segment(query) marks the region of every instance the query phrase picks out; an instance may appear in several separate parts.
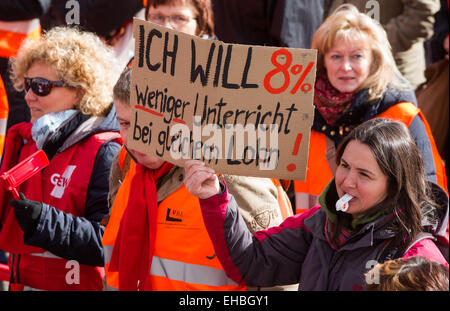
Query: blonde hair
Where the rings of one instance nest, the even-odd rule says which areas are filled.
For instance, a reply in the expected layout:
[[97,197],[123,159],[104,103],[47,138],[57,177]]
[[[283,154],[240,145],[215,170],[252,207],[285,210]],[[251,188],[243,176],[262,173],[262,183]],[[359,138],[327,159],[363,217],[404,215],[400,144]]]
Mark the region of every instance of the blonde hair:
[[322,24],[316,32],[313,38],[312,48],[318,50],[317,70],[320,72],[325,72],[324,61],[324,55],[334,47],[336,43],[342,40],[349,42],[365,41],[370,47],[372,54],[372,62],[369,75],[359,88],[361,89],[367,88],[369,91],[369,100],[380,98],[388,85],[400,89],[408,88],[408,84],[401,77],[401,75],[397,68],[386,33],[383,28],[378,22],[367,15],[359,12],[355,6],[350,4],[345,4],[338,7]]
[[34,63],[39,62],[50,66],[54,69],[58,76],[68,87],[81,90],[83,95],[76,106],[83,114],[97,116],[107,114],[112,106],[112,92],[114,84],[120,72],[119,68],[112,50],[107,47],[95,34],[81,31],[75,28],[63,27],[55,27],[44,34],[39,41],[29,40],[24,43],[16,58],[11,60],[12,69],[11,78],[16,89],[20,91],[24,89],[24,79],[28,70]]
[[367,290],[374,291],[434,291],[449,291],[449,273],[448,268],[438,262],[432,261],[420,256],[414,256],[407,259],[401,259],[389,260],[382,264],[378,264],[368,272],[366,278],[378,274],[379,278],[378,284],[374,283],[366,285]]

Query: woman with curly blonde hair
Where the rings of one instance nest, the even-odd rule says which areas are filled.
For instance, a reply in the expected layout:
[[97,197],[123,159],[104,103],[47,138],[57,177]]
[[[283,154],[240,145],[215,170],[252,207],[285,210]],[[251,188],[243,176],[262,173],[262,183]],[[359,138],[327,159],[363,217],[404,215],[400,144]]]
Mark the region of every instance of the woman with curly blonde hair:
[[38,42],[26,42],[12,62],[12,80],[18,90],[25,89],[25,99],[31,111],[31,122],[24,122],[11,127],[7,134],[4,159],[0,170],[0,174],[10,169],[38,150],[43,150],[51,162],[48,167],[17,187],[21,197],[13,199],[9,191],[0,188],[0,248],[10,253],[9,264],[11,271],[10,289],[68,290],[102,290],[103,252],[101,240],[104,229],[100,222],[108,212],[107,197],[109,189],[108,180],[112,159],[120,148],[120,137],[112,103],[112,90],[120,69],[116,64],[112,52],[93,34],[70,28],[59,27],[48,31]]
[[77,90],[81,96],[80,100],[76,104],[77,109],[87,115],[106,115],[111,107],[112,99],[112,89],[120,73],[120,68],[116,65],[113,52],[105,46],[95,34],[80,31],[74,28],[65,28],[59,27],[53,29],[44,35],[44,40],[34,41],[28,41],[20,51],[17,58],[12,63],[12,80],[16,89],[22,91],[25,87],[24,83],[27,72],[34,63],[44,63],[52,66],[58,77],[66,87]]

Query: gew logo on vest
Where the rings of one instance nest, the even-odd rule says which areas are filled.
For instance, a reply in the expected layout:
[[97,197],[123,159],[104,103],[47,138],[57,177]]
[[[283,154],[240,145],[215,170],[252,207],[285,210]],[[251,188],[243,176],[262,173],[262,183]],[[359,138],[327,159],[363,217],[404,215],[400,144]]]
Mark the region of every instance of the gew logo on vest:
[[60,175],[56,173],[51,176],[51,183],[55,186],[52,191],[50,195],[56,198],[62,198],[63,195],[66,187],[67,187],[70,181],[70,179],[76,167],[75,165],[68,165],[62,175]]

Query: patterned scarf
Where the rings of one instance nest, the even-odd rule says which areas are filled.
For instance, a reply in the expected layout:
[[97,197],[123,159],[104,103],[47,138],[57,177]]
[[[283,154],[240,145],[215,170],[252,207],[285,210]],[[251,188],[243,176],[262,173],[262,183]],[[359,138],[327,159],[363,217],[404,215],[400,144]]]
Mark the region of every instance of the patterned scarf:
[[327,123],[332,126],[336,126],[336,120],[348,109],[352,102],[354,98],[355,93],[342,93],[333,87],[329,81],[326,77],[326,75],[322,74],[317,78],[315,83],[314,98],[314,104],[317,109],[321,114]]
[[327,240],[330,245],[334,250],[338,250],[341,246],[345,244],[345,242],[349,239],[351,235],[351,231],[345,228],[342,228],[336,240],[333,242],[331,237],[333,233],[335,230],[336,225],[332,222],[331,222],[329,217],[326,217],[325,228],[325,236]]

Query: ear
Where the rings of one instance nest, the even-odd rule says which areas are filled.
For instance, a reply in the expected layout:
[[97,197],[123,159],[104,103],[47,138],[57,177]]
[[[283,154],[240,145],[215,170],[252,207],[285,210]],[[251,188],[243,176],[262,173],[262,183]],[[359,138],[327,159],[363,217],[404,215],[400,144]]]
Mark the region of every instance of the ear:
[[80,102],[83,97],[86,93],[83,89],[79,88],[78,87],[76,91],[77,95],[76,96],[77,102]]
[[84,96],[85,96],[86,92],[86,91],[81,88],[77,88],[76,91],[76,95],[75,99],[76,105],[75,103],[74,108],[79,109],[80,107],[80,103]]

